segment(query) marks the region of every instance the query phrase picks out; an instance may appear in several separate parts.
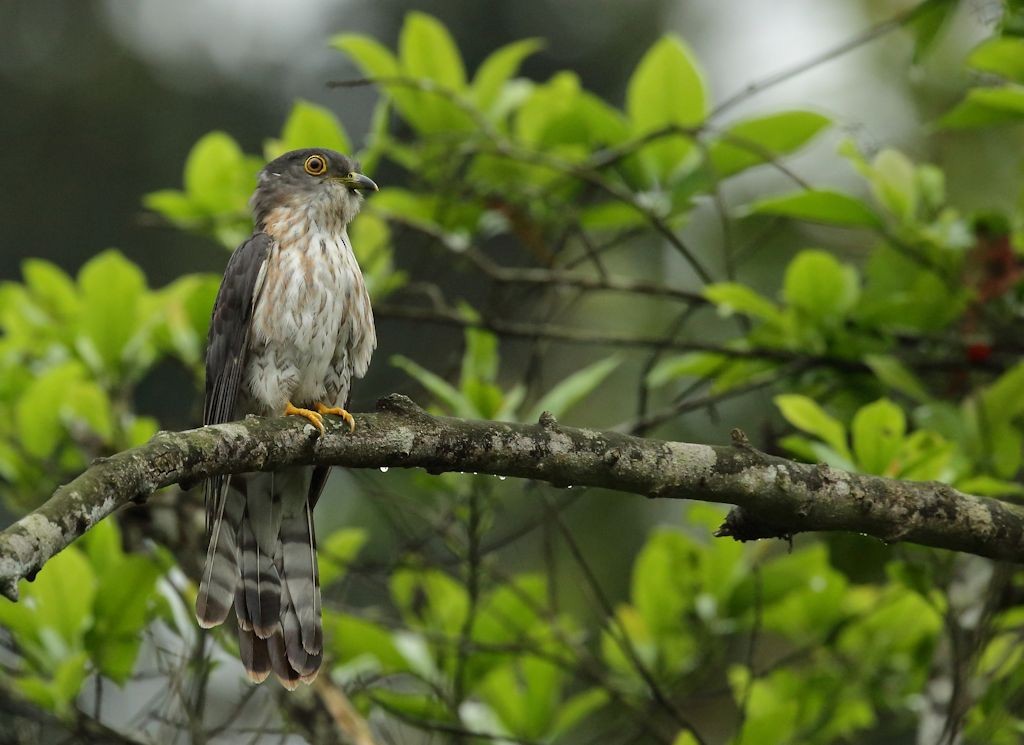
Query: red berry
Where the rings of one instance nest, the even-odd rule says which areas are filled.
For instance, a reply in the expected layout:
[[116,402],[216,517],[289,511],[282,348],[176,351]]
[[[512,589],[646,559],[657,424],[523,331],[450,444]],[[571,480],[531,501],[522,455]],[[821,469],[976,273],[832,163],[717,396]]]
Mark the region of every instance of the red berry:
[[967,346],[967,357],[971,363],[979,363],[987,361],[991,357],[992,351],[991,345],[986,343],[973,343]]

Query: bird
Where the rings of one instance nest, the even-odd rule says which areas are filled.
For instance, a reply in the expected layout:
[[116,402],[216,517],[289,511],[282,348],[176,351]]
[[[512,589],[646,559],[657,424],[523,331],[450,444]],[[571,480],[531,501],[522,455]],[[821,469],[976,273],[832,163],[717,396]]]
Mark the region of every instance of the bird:
[[[247,415],[303,417],[323,436],[325,416],[339,416],[353,432],[356,424],[347,408],[352,380],[364,377],[377,344],[371,301],[346,228],[361,208],[364,192],[379,189],[352,158],[330,149],[302,149],[283,153],[260,170],[250,204],[255,230],[230,256],[215,300],[207,339],[204,425],[219,424]],[[259,684],[272,673],[289,691],[315,680],[323,660],[321,605],[313,511],[331,470],[329,466],[303,466],[208,479],[205,492],[207,552],[196,601],[196,618],[204,629],[224,623],[233,607],[237,622],[239,654],[249,680]]]

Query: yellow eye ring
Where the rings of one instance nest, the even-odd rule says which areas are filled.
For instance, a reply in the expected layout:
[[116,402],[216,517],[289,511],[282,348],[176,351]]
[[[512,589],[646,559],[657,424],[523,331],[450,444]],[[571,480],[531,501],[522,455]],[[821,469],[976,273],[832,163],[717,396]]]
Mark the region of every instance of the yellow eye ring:
[[313,176],[319,176],[324,174],[327,169],[327,163],[323,156],[319,155],[310,155],[305,161],[304,168],[307,173]]

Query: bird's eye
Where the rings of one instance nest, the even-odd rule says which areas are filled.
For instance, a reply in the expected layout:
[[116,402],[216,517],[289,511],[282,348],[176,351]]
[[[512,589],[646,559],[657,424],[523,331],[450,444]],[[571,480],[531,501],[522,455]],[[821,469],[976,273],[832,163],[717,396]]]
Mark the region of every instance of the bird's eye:
[[322,175],[327,169],[327,165],[325,159],[319,155],[311,155],[306,160],[304,164],[304,168],[307,173],[314,176]]

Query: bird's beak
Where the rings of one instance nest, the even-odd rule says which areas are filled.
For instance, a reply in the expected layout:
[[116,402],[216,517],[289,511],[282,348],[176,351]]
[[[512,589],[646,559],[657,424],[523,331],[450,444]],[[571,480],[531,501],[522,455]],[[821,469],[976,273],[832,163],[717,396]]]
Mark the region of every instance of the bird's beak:
[[379,188],[375,182],[368,177],[360,173],[352,173],[344,180],[346,184],[350,188],[358,190],[366,190],[379,191]]

